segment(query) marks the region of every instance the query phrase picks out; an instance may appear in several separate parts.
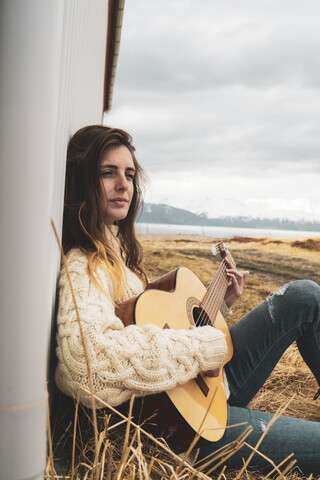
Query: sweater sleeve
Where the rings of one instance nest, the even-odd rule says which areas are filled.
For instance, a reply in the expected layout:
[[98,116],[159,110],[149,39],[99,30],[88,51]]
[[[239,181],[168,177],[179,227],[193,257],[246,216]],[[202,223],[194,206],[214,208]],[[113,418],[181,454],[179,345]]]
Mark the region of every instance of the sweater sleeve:
[[[102,293],[89,279],[86,273],[86,263],[82,257],[69,262],[69,270],[77,304],[91,368],[95,394],[104,401],[115,406],[129,399],[133,393],[139,396],[166,391],[195,377],[199,372],[220,367],[227,351],[224,335],[218,330],[210,326],[199,327],[191,330],[179,330],[163,329],[151,324],[140,327],[135,325],[124,327],[120,319],[115,314],[114,306],[110,298],[111,285],[106,282],[103,286],[106,294]],[[80,386],[89,389],[87,369],[79,328],[70,288],[63,269],[60,278],[60,288],[58,318],[57,348],[58,364],[56,372],[56,384],[67,395],[76,396]],[[129,296],[141,293],[142,285],[138,288],[134,284],[138,279],[129,278],[134,273],[128,271]],[[90,396],[83,392],[81,398],[83,404],[91,408]]]

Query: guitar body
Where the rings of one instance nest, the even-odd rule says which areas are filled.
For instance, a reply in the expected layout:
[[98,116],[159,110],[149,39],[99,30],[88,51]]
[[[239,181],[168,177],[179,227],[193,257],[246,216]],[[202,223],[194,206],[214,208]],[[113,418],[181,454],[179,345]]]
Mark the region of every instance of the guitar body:
[[[200,427],[205,416],[205,420],[201,428],[201,437],[197,445],[217,441],[223,436],[227,420],[227,405],[224,387],[222,368],[219,376],[212,378],[199,374],[197,378],[164,393],[141,398],[135,400],[135,417],[139,417],[140,422],[144,422],[143,427],[155,436],[164,438],[173,450],[179,453],[187,450],[190,444]],[[200,280],[188,268],[180,267],[149,284],[146,291],[118,307],[116,312],[125,325],[134,323],[140,326],[152,323],[162,328],[189,329],[190,325],[194,325],[194,317],[207,290]],[[228,351],[225,361],[226,364],[232,357],[233,351],[231,336],[223,317],[219,311],[215,321],[215,327],[221,330],[226,336]]]

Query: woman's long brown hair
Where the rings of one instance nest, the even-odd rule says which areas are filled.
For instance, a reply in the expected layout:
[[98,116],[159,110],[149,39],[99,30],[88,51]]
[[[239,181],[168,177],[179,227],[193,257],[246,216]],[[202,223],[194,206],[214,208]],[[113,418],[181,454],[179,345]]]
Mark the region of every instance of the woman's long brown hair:
[[143,176],[143,171],[136,159],[131,136],[123,130],[99,125],[90,125],[79,130],[72,136],[69,142],[67,152],[66,177],[62,242],[65,254],[72,248],[79,248],[89,255],[97,256],[99,260],[106,260],[111,267],[117,269],[117,259],[107,242],[105,234],[106,226],[103,213],[100,204],[101,187],[100,174],[100,164],[102,156],[112,148],[123,145],[128,148],[131,153],[136,171],[134,179],[134,191],[132,201],[126,218],[118,222],[119,229],[118,236],[123,249],[125,262],[128,267],[135,272],[146,282],[146,275],[141,265],[142,261],[142,248],[135,235],[134,223],[139,210],[142,206],[141,183]]

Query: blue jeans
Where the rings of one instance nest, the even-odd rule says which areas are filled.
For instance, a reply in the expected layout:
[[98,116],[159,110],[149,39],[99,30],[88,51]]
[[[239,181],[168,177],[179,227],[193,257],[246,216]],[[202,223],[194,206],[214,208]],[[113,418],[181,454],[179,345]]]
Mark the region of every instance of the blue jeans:
[[[234,354],[232,359],[225,367],[230,389],[230,396],[228,400],[228,425],[234,425],[245,421],[254,429],[245,441],[254,447],[274,414],[252,410],[245,408],[265,382],[285,350],[295,341],[304,360],[320,385],[320,286],[310,280],[299,280],[285,285],[235,324],[230,330],[234,346]],[[276,463],[280,462],[293,452],[299,468],[305,474],[320,474],[320,423],[290,417],[280,416],[267,433],[259,448],[260,452]],[[237,439],[247,425],[227,429],[221,440],[201,447],[197,460],[198,461],[225,445]],[[239,469],[252,451],[249,447],[243,447],[226,462],[229,468]],[[270,469],[270,463],[256,453],[248,466],[264,471]]]

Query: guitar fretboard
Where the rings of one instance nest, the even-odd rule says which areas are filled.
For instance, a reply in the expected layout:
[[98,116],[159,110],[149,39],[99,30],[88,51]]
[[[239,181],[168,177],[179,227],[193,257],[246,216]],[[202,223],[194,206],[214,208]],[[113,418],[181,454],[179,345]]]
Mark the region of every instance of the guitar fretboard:
[[204,297],[200,306],[202,310],[199,316],[197,323],[198,326],[204,325],[210,323],[213,325],[218,313],[224,298],[225,294],[227,290],[229,281],[225,270],[229,267],[225,260],[227,258],[234,267],[235,265],[234,260],[230,254],[227,254],[223,259],[218,268],[216,273],[211,282]]

